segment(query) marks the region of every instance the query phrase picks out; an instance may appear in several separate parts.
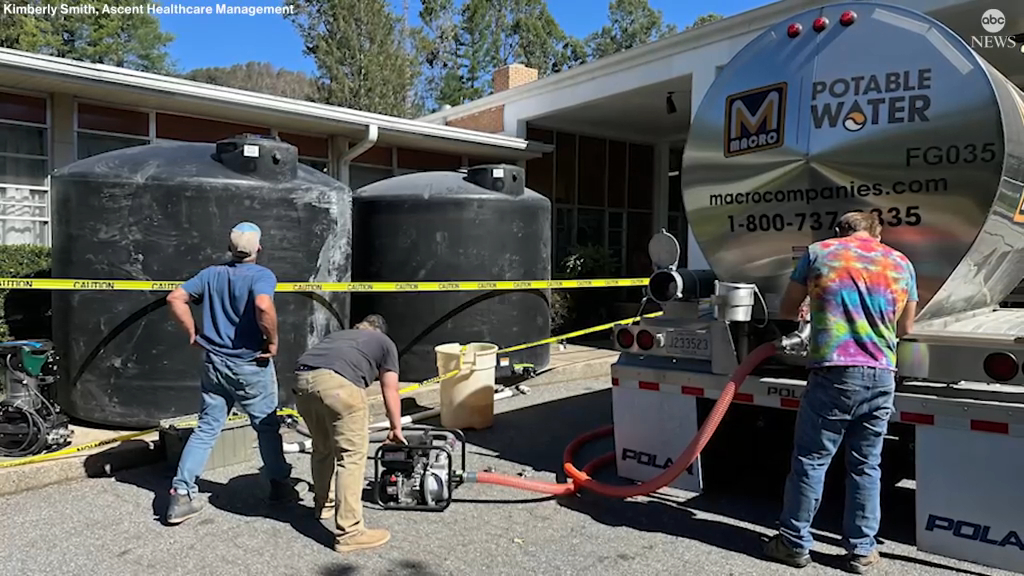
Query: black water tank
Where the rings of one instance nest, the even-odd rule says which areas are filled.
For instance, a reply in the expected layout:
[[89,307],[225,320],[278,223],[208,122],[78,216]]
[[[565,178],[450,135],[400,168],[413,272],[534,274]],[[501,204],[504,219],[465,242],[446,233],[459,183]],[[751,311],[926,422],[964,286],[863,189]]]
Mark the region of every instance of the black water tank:
[[[52,175],[53,215],[53,274],[55,278],[155,280],[183,281],[207,266],[227,261],[228,232],[238,222],[252,221],[261,227],[263,248],[256,262],[270,268],[281,282],[310,281],[348,281],[350,273],[351,191],[337,180],[297,162],[297,148],[278,140],[245,135],[215,144],[159,143],[109,152],[81,160],[57,171]],[[54,339],[62,359],[58,400],[70,414],[87,421],[116,426],[139,427],[152,426],[161,419],[197,412],[201,405],[199,387],[203,351],[188,345],[186,336],[163,303],[167,292],[81,290],[53,292]],[[319,296],[297,293],[280,293],[275,296],[279,319],[279,352],[276,361],[282,405],[291,404],[294,362],[308,345],[339,325],[348,326],[348,297],[343,292]],[[193,316],[201,327],[201,310],[193,305]]]
[[[423,172],[398,176],[371,184],[355,191],[353,207],[353,282],[548,280],[551,272],[551,203],[543,196],[526,188],[523,169],[507,165],[483,165],[462,172]],[[437,375],[434,346],[448,342],[489,342],[505,347],[542,339],[550,336],[549,291],[464,291],[409,293],[353,293],[352,317],[355,322],[368,313],[382,313],[389,325],[389,331],[399,349],[402,381],[417,381]],[[539,370],[547,366],[551,348],[545,345],[509,354],[510,364],[530,363]],[[497,376],[509,375],[511,368],[499,366]]]

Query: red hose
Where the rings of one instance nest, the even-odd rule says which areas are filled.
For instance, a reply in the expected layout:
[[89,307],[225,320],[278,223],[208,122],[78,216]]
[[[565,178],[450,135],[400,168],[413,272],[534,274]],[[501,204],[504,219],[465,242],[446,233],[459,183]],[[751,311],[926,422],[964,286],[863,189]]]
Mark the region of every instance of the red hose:
[[623,499],[652,493],[668,485],[685,471],[695,460],[712,437],[742,384],[753,369],[777,352],[775,343],[765,343],[753,350],[736,369],[699,430],[686,448],[670,467],[656,477],[643,483],[631,485],[610,485],[593,480],[590,475],[598,468],[614,461],[615,453],[608,453],[588,463],[581,472],[573,465],[575,452],[583,445],[593,440],[612,434],[614,428],[609,426],[589,432],[577,438],[566,447],[563,457],[565,472],[572,481],[565,483],[543,482],[487,472],[477,472],[476,482],[505,486],[540,493],[559,496],[571,495],[583,488],[608,497]]

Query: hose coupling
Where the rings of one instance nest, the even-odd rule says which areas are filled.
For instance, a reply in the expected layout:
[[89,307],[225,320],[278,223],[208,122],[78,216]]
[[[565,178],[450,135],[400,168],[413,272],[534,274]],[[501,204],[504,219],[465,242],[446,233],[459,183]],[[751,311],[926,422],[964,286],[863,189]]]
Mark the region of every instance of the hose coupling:
[[811,326],[809,322],[802,322],[797,330],[790,334],[782,337],[779,342],[779,346],[785,355],[805,355],[809,348],[809,339]]

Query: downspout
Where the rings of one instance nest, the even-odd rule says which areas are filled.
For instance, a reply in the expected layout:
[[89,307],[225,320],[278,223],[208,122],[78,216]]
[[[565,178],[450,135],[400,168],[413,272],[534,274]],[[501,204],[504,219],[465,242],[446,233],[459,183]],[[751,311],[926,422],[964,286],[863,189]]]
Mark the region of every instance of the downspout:
[[366,128],[366,135],[364,139],[348,150],[340,159],[339,174],[341,182],[350,187],[350,167],[352,160],[359,156],[374,146],[378,139],[378,126],[370,124]]

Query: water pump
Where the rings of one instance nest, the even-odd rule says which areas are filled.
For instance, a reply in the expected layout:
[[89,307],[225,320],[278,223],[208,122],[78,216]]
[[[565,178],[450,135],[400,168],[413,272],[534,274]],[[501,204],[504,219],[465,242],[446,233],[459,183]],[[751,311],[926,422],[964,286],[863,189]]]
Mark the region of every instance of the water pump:
[[[451,504],[453,490],[461,483],[466,460],[465,435],[459,430],[429,427],[416,427],[405,434],[408,444],[383,444],[376,450],[374,496],[377,504],[387,509],[443,511]],[[460,453],[459,469],[455,467],[454,455],[457,449]]]
[[35,455],[70,444],[72,434],[67,416],[62,413],[50,393],[56,379],[52,343],[46,340],[24,340],[0,343],[0,359],[3,363],[3,376],[0,380],[0,457],[22,457]]

